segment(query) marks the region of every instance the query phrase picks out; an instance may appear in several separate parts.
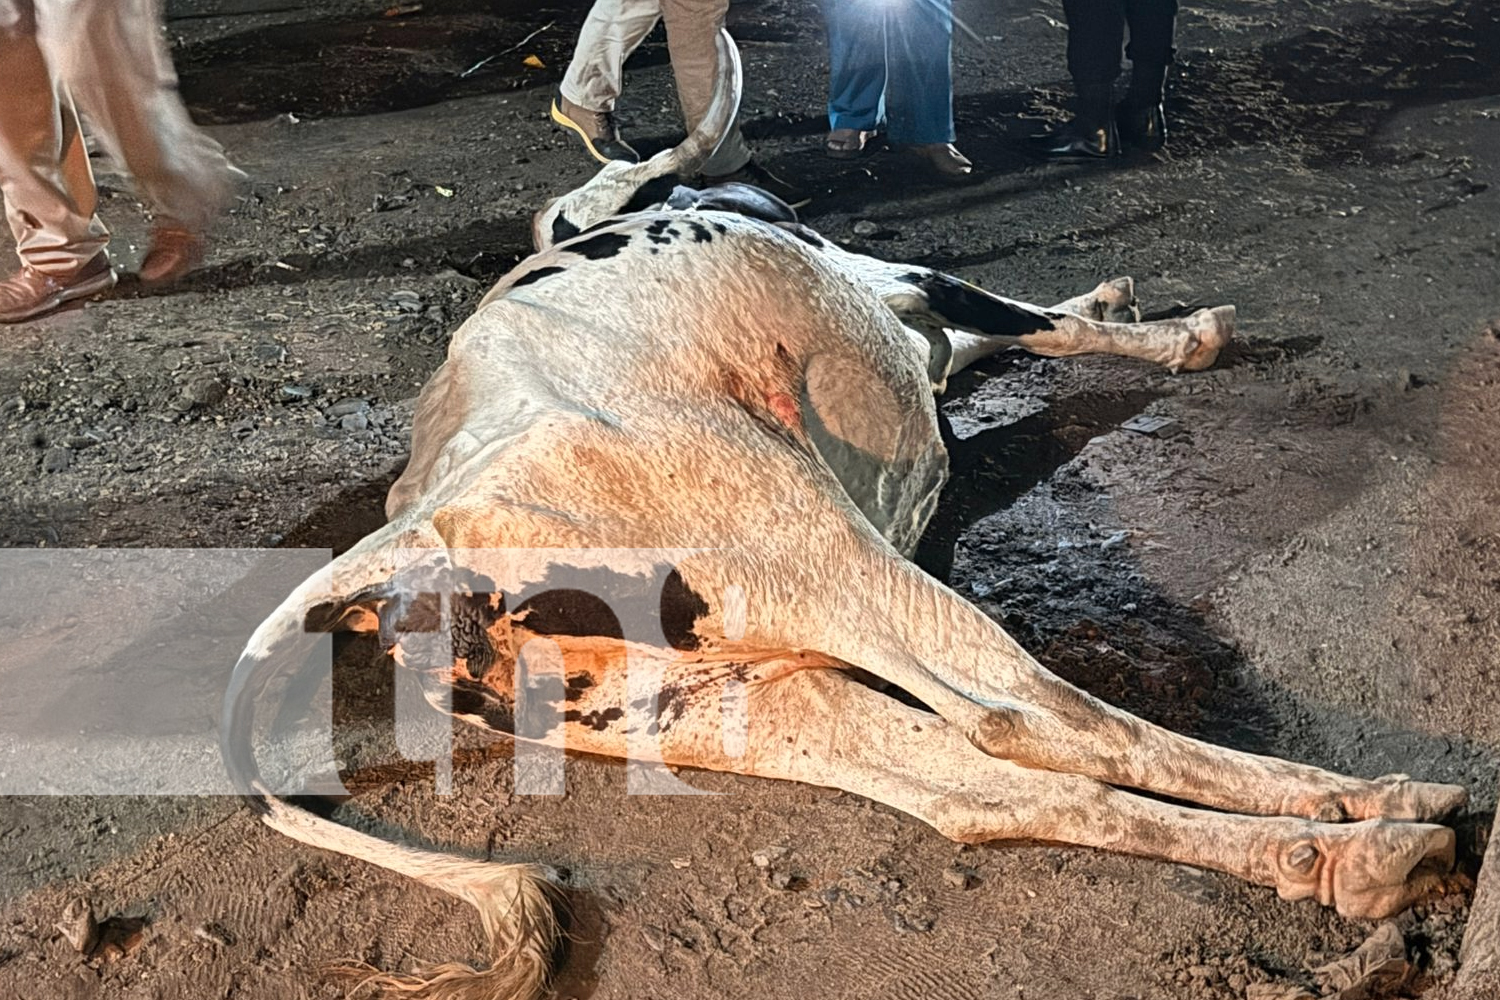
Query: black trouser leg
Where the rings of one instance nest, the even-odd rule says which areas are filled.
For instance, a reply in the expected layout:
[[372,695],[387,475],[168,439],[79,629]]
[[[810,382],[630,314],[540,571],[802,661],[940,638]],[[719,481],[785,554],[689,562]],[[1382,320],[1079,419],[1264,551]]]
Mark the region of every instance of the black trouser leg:
[[1166,72],[1174,57],[1175,18],[1178,10],[1178,0],[1124,0],[1124,17],[1129,26],[1130,41],[1126,52],[1133,65],[1127,103],[1136,107],[1153,106],[1162,103]]
[[1065,159],[1102,159],[1118,153],[1118,139],[1114,122],[1113,85],[1120,71],[1125,27],[1125,0],[1062,0],[1069,27],[1067,61],[1075,89],[1075,114],[1072,122],[1044,137],[1049,144],[1045,155]]
[[1120,73],[1121,55],[1124,39],[1126,0],[1064,0],[1063,4],[1069,30],[1067,52],[1068,68],[1075,84],[1111,85]]

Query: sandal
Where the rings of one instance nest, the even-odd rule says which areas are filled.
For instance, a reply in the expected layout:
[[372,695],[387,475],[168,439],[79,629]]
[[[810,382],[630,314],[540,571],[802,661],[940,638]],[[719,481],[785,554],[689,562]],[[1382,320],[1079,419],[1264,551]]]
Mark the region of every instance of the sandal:
[[824,150],[827,157],[835,159],[855,159],[863,153],[868,142],[875,137],[876,132],[872,130],[863,130],[848,128],[838,128],[830,131],[825,139]]

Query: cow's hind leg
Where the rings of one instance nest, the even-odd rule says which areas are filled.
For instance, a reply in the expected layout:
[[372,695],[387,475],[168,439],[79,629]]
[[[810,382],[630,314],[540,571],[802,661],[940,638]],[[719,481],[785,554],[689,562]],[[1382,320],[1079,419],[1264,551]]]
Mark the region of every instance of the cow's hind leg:
[[1109,705],[1039,668],[1035,674],[1018,679],[1011,691],[1019,707],[994,713],[974,732],[975,743],[992,754],[1032,766],[1080,774],[1113,784],[1143,789],[1231,811],[1270,815],[1300,816],[1329,822],[1372,819],[1428,820],[1448,816],[1467,801],[1467,793],[1459,786],[1414,781],[1405,775],[1391,775],[1371,780],[1345,776],[1308,765],[1216,746],[1167,730]]
[[782,721],[753,743],[735,771],[837,787],[881,802],[925,821],[950,838],[964,842],[1030,839],[1076,844],[1217,869],[1275,889],[1287,899],[1315,898],[1350,917],[1377,918],[1397,912],[1442,886],[1453,861],[1454,835],[1438,825],[1374,820],[1352,824],[1330,824],[1305,819],[1224,814],[1154,801],[1079,775],[1031,769],[981,754],[955,727],[936,715],[904,706],[837,671],[806,671],[765,686],[751,701],[752,710]]

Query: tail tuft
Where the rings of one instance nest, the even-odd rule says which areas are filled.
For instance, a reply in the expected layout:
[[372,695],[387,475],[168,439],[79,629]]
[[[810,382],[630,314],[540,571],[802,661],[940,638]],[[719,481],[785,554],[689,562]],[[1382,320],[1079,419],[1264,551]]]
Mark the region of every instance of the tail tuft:
[[492,950],[491,962],[483,968],[448,962],[411,974],[386,973],[355,965],[334,970],[337,974],[359,979],[358,989],[374,990],[375,994],[417,1000],[538,1000],[550,982],[554,956],[564,934],[559,916],[564,902],[557,873],[546,865],[479,861],[386,841],[320,817],[267,794],[265,823],[279,832],[308,845],[354,857],[404,875],[470,903],[478,912]]

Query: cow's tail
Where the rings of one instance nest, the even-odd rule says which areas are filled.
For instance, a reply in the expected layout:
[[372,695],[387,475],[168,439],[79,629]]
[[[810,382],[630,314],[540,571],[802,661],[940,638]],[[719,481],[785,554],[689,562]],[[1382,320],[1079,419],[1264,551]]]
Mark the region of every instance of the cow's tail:
[[253,748],[256,702],[274,683],[301,669],[318,632],[330,631],[342,622],[364,630],[374,625],[379,604],[393,597],[398,553],[404,547],[430,547],[441,542],[389,527],[371,536],[299,586],[254,633],[238,660],[225,697],[221,722],[221,752],[232,783],[249,801],[267,826],[306,845],[343,854],[401,874],[467,902],[477,910],[493,952],[484,968],[444,963],[413,974],[387,974],[366,968],[338,970],[358,976],[367,984],[386,993],[425,1000],[537,1000],[549,983],[554,955],[563,934],[558,912],[562,899],[555,870],[540,864],[486,862],[386,841],[316,815],[272,794],[261,779]]
[[638,164],[612,160],[581,186],[548,202],[532,219],[533,243],[538,252],[560,244],[618,215],[644,194],[662,188],[650,201],[665,201],[671,189],[672,179],[697,173],[728,135],[738,114],[742,88],[742,71],[737,47],[725,29],[717,37],[717,67],[714,92],[703,118],[681,143]]

